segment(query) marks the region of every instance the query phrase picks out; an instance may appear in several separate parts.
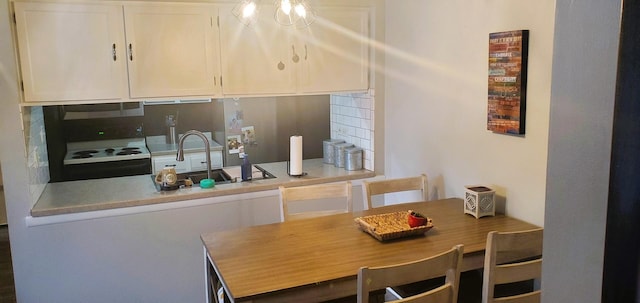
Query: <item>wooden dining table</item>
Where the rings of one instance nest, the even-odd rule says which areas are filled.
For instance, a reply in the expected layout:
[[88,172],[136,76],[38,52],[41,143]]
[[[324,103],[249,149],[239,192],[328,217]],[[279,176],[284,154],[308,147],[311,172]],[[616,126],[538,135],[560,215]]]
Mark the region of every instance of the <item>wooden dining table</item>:
[[[222,285],[227,302],[319,302],[355,295],[358,269],[365,266],[378,266],[410,261],[441,253],[458,244],[464,244],[463,271],[482,268],[487,234],[491,231],[512,231],[533,229],[539,226],[500,214],[488,217],[477,218],[463,213],[463,200],[456,198],[385,206],[358,212],[320,217],[202,234],[206,279],[207,302],[215,302],[217,285]],[[433,227],[424,234],[385,241],[380,241],[359,228],[354,219],[360,216],[414,210],[432,219]]]

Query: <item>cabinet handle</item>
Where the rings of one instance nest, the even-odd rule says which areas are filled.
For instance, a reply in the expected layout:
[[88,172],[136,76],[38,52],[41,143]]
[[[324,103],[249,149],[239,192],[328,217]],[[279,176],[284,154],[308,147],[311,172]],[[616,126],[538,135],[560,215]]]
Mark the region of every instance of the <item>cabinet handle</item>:
[[113,61],[116,61],[117,60],[116,51],[116,46],[115,42],[112,46],[112,55]]
[[214,86],[217,86],[217,83],[216,76],[214,76]]
[[295,50],[295,46],[293,45],[292,44],[292,48],[293,54],[292,61],[295,63],[299,62],[299,58],[300,59],[298,55]]
[[133,61],[132,46],[131,42],[129,45],[129,57],[130,61]]
[[304,57],[305,61],[307,60],[308,56],[308,51],[306,43],[305,45],[305,55]]

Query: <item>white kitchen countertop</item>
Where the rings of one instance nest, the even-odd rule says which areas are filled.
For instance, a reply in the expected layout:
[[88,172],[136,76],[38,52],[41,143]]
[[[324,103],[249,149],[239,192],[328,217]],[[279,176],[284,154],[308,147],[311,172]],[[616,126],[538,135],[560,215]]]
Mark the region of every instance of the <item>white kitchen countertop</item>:
[[[322,163],[322,159],[303,160],[303,171],[308,174],[300,178],[287,175],[286,162],[264,163],[258,165],[278,178],[224,184],[220,184],[211,189],[203,189],[197,186],[183,188],[173,191],[159,191],[154,184],[152,175],[146,175],[65,182],[49,183],[37,202],[31,210],[31,217],[28,221],[42,217],[89,212],[93,212],[92,217],[100,217],[99,211],[116,210],[132,207],[149,206],[172,202],[176,202],[215,197],[229,196],[275,190],[281,185],[285,184],[308,185],[341,181],[374,178],[376,173],[368,170],[350,171],[327,164]],[[231,175],[236,170],[234,166],[228,169]],[[172,207],[180,207],[178,204]]]

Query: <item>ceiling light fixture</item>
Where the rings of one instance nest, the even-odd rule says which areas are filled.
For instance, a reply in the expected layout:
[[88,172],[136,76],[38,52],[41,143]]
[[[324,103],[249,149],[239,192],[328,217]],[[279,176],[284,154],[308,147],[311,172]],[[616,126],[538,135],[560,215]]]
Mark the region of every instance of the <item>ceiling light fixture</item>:
[[287,26],[294,26],[298,28],[303,28],[308,26],[315,21],[315,13],[307,3],[305,0],[276,0],[276,8],[274,18],[279,24]]
[[241,22],[246,25],[249,26],[257,22],[259,9],[257,5],[256,1],[250,0],[241,0],[232,10],[233,15]]
[[[274,17],[277,23],[286,26],[294,26],[297,28],[303,28],[308,26],[315,21],[315,13],[307,2],[306,0],[275,0],[275,10]],[[259,0],[240,0],[232,10],[233,15],[241,22],[246,25],[250,26],[257,22],[259,13],[259,8],[258,4]]]

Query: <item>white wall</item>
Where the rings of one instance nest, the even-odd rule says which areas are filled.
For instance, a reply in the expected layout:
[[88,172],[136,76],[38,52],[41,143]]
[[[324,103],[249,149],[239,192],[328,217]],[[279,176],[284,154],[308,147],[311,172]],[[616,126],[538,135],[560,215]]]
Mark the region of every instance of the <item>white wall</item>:
[[611,145],[620,23],[621,1],[587,0],[583,1],[557,0],[552,94],[550,124],[545,222],[544,257],[542,276],[543,302],[601,302],[601,298],[609,175],[610,149]]
[[[551,76],[554,15],[554,1],[545,0],[510,1],[506,0],[476,1],[461,0],[441,1],[414,1],[387,1],[386,40],[388,47],[386,56],[385,175],[392,178],[424,173],[428,174],[432,197],[463,197],[464,185],[481,184],[495,188],[499,196],[506,197],[506,214],[535,224],[543,225]],[[530,32],[526,117],[526,135],[522,137],[495,134],[486,130],[488,66],[488,33],[527,28]]]
[[[7,0],[0,0],[0,52],[0,109],[0,143],[0,160],[2,164],[2,170],[10,237],[14,276],[16,283],[16,291],[25,293],[31,290],[24,282],[30,280],[30,273],[25,270],[25,265],[32,261],[23,253],[29,249],[30,242],[24,220],[33,204],[27,160],[27,152],[25,146],[25,140],[27,136],[23,131],[23,122],[18,99],[18,85],[15,58],[12,40],[10,19],[12,20],[8,11],[9,5]],[[24,117],[29,118],[28,112]],[[18,295],[18,300],[22,302]]]

